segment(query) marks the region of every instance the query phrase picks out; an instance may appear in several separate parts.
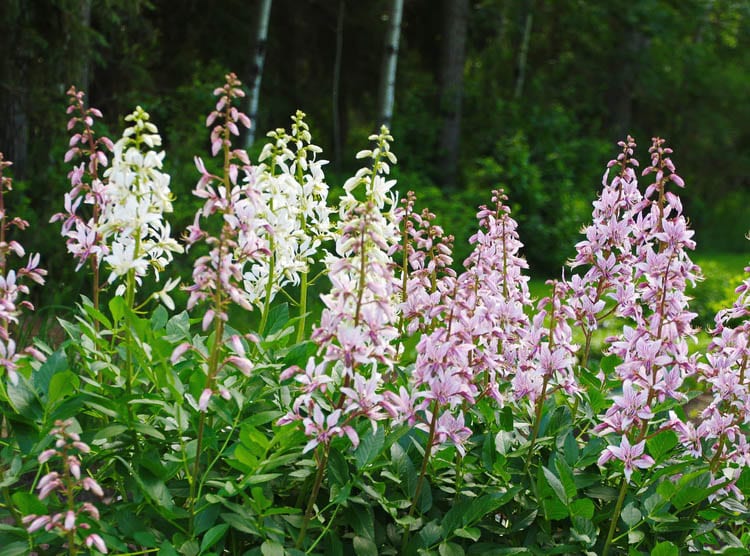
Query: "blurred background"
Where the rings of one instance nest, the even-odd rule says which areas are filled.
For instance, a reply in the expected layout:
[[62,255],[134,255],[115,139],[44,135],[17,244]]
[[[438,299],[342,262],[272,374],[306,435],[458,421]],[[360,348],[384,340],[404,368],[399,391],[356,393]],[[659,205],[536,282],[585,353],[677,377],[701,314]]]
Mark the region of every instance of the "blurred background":
[[198,177],[192,156],[207,156],[209,139],[204,119],[215,103],[212,92],[231,70],[245,83],[248,94],[246,112],[254,116],[254,137],[242,137],[255,158],[269,129],[288,126],[295,109],[306,111],[315,143],[323,147],[329,185],[337,189],[358,166],[353,154],[368,146],[367,138],[383,121],[390,125],[399,162],[394,170],[402,194],[412,188],[456,239],[456,260],[466,257],[477,205],[489,202],[491,188],[506,188],[534,277],[559,276],[561,264],[572,255],[581,225],[587,223],[606,163],[618,153],[616,142],[631,133],[639,144],[638,158],[645,164],[651,136],[664,136],[675,150],[673,159],[687,186],[680,192],[703,258],[715,278],[718,298],[747,259],[750,193],[750,5],[747,0],[307,0],[0,0],[0,150],[12,161],[16,190],[10,199],[10,212],[30,220],[32,232],[23,239],[27,250],[41,251],[53,286],[40,291],[42,304],[73,303],[89,278],[73,273],[74,262],[65,252],[58,225],[47,224],[52,214],[61,210],[69,166],[62,161],[68,142],[65,92],[72,83],[87,93],[88,102],[105,113],[99,131],[117,139],[123,128],[123,117],[139,104],[150,112],[164,139],[167,167],[177,199],[172,222],[176,234],[190,223],[198,203],[190,193]]

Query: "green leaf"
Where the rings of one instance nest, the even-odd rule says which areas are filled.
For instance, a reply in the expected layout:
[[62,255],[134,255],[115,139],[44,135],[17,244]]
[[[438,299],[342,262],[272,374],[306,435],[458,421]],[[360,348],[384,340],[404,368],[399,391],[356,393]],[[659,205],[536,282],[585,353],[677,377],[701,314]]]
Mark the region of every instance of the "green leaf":
[[579,457],[580,451],[573,430],[565,436],[563,447],[564,459],[568,466],[574,466]]
[[459,528],[454,531],[455,536],[472,540],[474,542],[478,541],[481,535],[480,529],[476,527],[471,527],[467,528]]
[[150,322],[152,330],[159,330],[163,329],[168,321],[168,313],[165,307],[161,305],[158,305],[151,316]]
[[438,550],[440,556],[463,556],[465,553],[462,547],[455,543],[448,542],[444,542],[439,545]]
[[505,431],[510,432],[514,430],[514,417],[512,409],[510,405],[506,405],[500,412],[500,427]]
[[542,500],[542,507],[544,511],[545,517],[548,520],[557,520],[566,518],[569,514],[566,504],[556,498],[546,498]]
[[47,508],[44,503],[40,501],[36,495],[23,491],[16,491],[11,497],[14,504],[21,514],[25,515],[34,514],[41,515],[47,513]]
[[594,514],[595,508],[594,503],[588,498],[582,498],[573,501],[570,505],[570,512],[573,517],[582,517],[588,519],[592,519]]
[[50,381],[54,375],[68,368],[67,359],[65,353],[60,349],[51,354],[40,367],[32,376],[33,383],[34,387],[38,393],[46,397],[49,391]]
[[624,506],[621,513],[621,517],[625,524],[632,528],[641,521],[642,517],[642,513],[636,506],[635,502],[631,502]]
[[65,370],[52,376],[49,384],[48,399],[48,404],[52,405],[65,398],[74,394],[78,389],[80,382],[79,377],[70,370]]
[[543,467],[544,476],[550,486],[554,492],[563,504],[568,505],[568,496],[566,492],[565,488],[559,478],[550,470],[546,467]]
[[5,542],[0,550],[0,554],[3,556],[25,556],[29,554],[29,544],[22,542],[13,542],[5,545]]
[[103,324],[105,329],[112,329],[113,327],[111,321],[100,311],[95,308],[94,307],[91,301],[84,297],[82,306],[85,313],[95,321]]
[[174,316],[167,322],[166,329],[166,340],[174,342],[178,342],[189,338],[190,324],[188,312],[184,311]]
[[179,556],[173,545],[170,543],[165,541],[161,546],[156,556]]
[[260,547],[263,556],[285,556],[285,551],[283,545],[277,542],[269,540],[266,540]]
[[385,439],[385,435],[383,427],[378,427],[374,432],[368,427],[367,433],[360,438],[360,443],[354,454],[356,467],[359,471],[374,460],[383,448]]
[[200,550],[198,543],[194,540],[188,540],[182,544],[179,548],[179,553],[184,556],[196,556],[199,554]]
[[268,315],[268,320],[266,336],[269,336],[282,330],[287,324],[289,320],[289,308],[288,303],[284,302],[271,308]]
[[284,357],[284,365],[288,367],[291,366],[296,365],[303,368],[305,367],[309,359],[317,351],[317,345],[311,341],[305,341],[298,344],[294,345]]
[[118,424],[114,424],[105,427],[97,431],[93,439],[92,443],[96,445],[104,444],[105,443],[112,438],[117,436],[128,430],[128,427],[126,425]]
[[244,533],[260,537],[262,534],[252,521],[250,521],[246,518],[236,513],[224,512],[220,516],[225,523],[230,525],[232,528]]
[[678,547],[671,542],[667,541],[659,543],[655,546],[651,553],[651,556],[679,556],[679,551]]
[[566,496],[569,501],[575,498],[577,494],[577,489],[575,483],[575,479],[572,470],[564,458],[557,457],[555,460],[555,467],[558,473],[558,476],[564,488]]
[[495,493],[484,495],[470,501],[469,505],[461,519],[463,527],[471,526],[475,523],[505,504],[519,491],[521,487],[514,487],[503,493]]
[[665,430],[646,440],[649,453],[653,457],[657,464],[661,462],[665,455],[666,455],[678,444],[678,438],[675,432],[671,430]]
[[357,556],[378,556],[377,546],[371,539],[359,536],[355,536],[353,540],[353,545],[354,551]]
[[374,517],[372,507],[357,504],[353,504],[351,510],[348,514],[348,520],[350,525],[357,536],[368,538],[374,541]]
[[203,552],[212,547],[224,536],[229,527],[227,523],[223,523],[213,527],[206,532],[203,536],[200,547],[200,551]]
[[617,366],[621,363],[621,359],[615,355],[607,355],[601,359],[600,364],[600,369],[608,376],[612,374]]
[[344,457],[338,450],[331,448],[329,455],[328,469],[329,479],[331,484],[339,486],[343,486],[349,482],[349,474],[348,465]]
[[108,305],[114,322],[119,323],[122,319],[127,309],[125,298],[121,296],[115,296],[109,301]]
[[158,440],[165,440],[165,437],[159,430],[152,426],[145,423],[134,423],[134,429],[141,434],[155,438]]
[[573,539],[589,548],[593,547],[596,542],[598,535],[598,530],[591,520],[578,516],[573,518],[573,527],[571,530],[571,535]]
[[[5,471],[0,475],[3,479],[0,482],[0,488],[8,487],[16,483],[20,478],[22,463],[21,457],[18,455],[14,455]],[[4,454],[4,463],[7,464],[7,459]]]
[[19,374],[16,385],[9,381],[7,385],[7,394],[8,400],[15,411],[20,415],[28,419],[35,420],[40,419],[42,415],[42,410],[35,391],[31,386],[25,376]]
[[681,509],[705,499],[712,491],[708,486],[710,482],[710,472],[706,470],[700,470],[685,475],[677,482],[677,491],[672,498],[671,501],[677,509]]

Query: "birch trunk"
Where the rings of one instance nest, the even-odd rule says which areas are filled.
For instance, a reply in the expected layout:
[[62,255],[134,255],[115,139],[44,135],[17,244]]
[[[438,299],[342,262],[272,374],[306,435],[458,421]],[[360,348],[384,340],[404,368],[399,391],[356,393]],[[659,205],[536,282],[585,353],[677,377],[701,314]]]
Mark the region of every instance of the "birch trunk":
[[266,51],[267,40],[272,0],[261,0],[258,18],[258,24],[256,34],[254,61],[250,78],[251,87],[248,99],[248,116],[251,121],[251,127],[247,132],[245,145],[249,149],[255,141],[255,131],[257,127],[257,119],[260,90]]
[[395,85],[403,5],[403,0],[392,0],[391,5],[390,16],[386,39],[381,77],[379,100],[379,123],[390,128],[395,96]]
[[444,33],[441,60],[441,82],[440,103],[442,119],[442,130],[440,138],[441,168],[441,182],[444,187],[454,187],[457,181],[461,126],[464,68],[466,55],[467,24],[469,5],[468,0],[444,0]]

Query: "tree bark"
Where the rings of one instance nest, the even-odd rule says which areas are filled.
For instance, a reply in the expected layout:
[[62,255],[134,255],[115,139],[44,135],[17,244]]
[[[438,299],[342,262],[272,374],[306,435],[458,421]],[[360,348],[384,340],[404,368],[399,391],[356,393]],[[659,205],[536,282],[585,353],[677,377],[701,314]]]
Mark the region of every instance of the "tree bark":
[[266,51],[267,40],[272,0],[261,0],[257,24],[254,59],[250,80],[251,86],[248,102],[248,116],[251,121],[251,127],[247,132],[245,144],[246,148],[250,148],[254,142],[257,126],[259,97]]
[[379,123],[390,128],[395,97],[395,85],[403,6],[403,0],[392,0],[384,52],[379,95]]
[[514,98],[519,99],[522,95],[525,82],[528,57],[533,20],[533,0],[526,0],[524,7],[525,16],[524,18],[522,39],[519,50],[516,81],[514,92]]
[[441,179],[443,187],[454,187],[457,181],[462,113],[463,82],[466,53],[467,25],[469,5],[468,0],[444,0],[444,10],[443,14],[444,28],[441,57],[440,102],[442,121],[442,131],[440,136],[441,170]]
[[24,20],[23,7],[17,2],[9,2],[0,8],[0,51],[13,55],[0,56],[0,152],[4,152],[4,158],[13,162],[13,174],[16,179],[25,179],[27,171],[29,146],[29,130],[27,98],[28,94],[27,81],[29,53],[22,38],[28,22]]
[[333,130],[334,163],[337,170],[340,168],[342,153],[342,142],[340,108],[340,89],[341,82],[340,77],[343,46],[343,34],[345,7],[345,0],[339,0],[336,33],[336,49],[334,63],[334,69],[332,89],[332,108]]

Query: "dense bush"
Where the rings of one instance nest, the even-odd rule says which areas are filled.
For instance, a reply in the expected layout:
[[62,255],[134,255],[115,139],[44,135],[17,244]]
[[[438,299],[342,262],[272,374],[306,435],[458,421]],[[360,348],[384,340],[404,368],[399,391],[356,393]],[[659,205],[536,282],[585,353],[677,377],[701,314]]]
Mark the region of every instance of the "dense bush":
[[[695,335],[686,287],[702,275],[687,253],[696,246],[674,189],[685,186],[662,139],[654,138],[643,173],[649,184],[639,190],[634,141],[629,137],[610,164],[564,280],[549,282],[550,295],[532,305],[517,227],[504,192],[493,191],[490,203],[479,208],[471,251],[457,272],[453,267],[452,240],[410,193],[398,202],[390,170],[396,159],[385,127],[357,157],[367,163],[346,182],[335,209],[330,208],[323,162],[301,111],[293,116],[290,131],[275,129],[253,166],[247,153],[232,143],[249,119],[237,109],[241,83],[230,73],[207,120],[211,159],[194,158],[200,177],[193,193],[202,203],[179,243],[167,220],[174,202],[157,127],[140,106],[126,119],[127,127],[116,143],[94,132],[99,111],[84,105],[82,93],[70,89],[70,189],[57,216],[69,251],[92,284],[73,315],[59,319],[68,338],[59,345],[16,345],[17,323],[28,306],[29,282],[44,282],[37,255],[18,265],[25,253],[13,228],[27,227],[3,209],[11,184],[2,158],[0,249],[1,480],[3,554],[115,553],[124,554],[610,554],[749,553],[750,540],[744,496],[750,493],[747,366],[750,278],[744,278],[731,304],[717,312],[707,352],[690,354],[687,341]],[[188,252],[193,276],[179,289],[170,264]],[[696,422],[685,409],[700,392],[708,399]],[[612,331],[602,354],[594,351],[592,337],[600,328]],[[321,289],[320,306],[310,296]],[[573,329],[584,341],[573,344]]]

